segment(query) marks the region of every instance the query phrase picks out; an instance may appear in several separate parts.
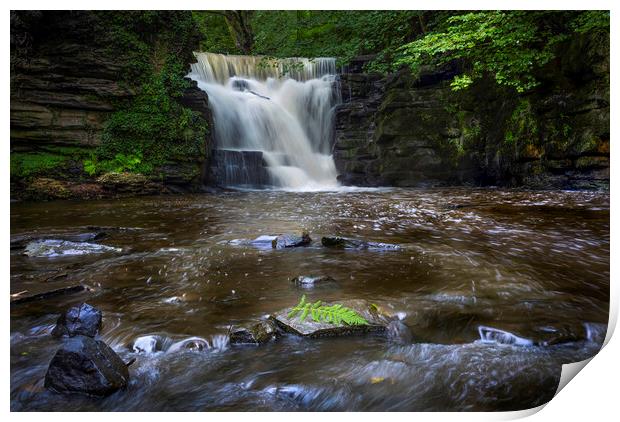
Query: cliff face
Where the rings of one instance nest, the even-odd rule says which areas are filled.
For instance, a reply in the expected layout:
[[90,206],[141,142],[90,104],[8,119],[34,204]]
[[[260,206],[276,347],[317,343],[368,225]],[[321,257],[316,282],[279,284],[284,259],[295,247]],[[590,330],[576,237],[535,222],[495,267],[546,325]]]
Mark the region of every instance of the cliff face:
[[[96,178],[84,171],[84,162],[101,144],[105,123],[115,111],[135,97],[137,88],[127,81],[125,71],[128,60],[123,54],[113,50],[103,36],[106,30],[97,12],[18,12],[11,15],[12,48],[11,59],[11,98],[10,102],[12,197],[38,196],[31,183],[38,177],[52,178],[70,191],[80,183],[97,183]],[[167,185],[188,188],[200,186],[202,166],[207,156],[203,155],[187,156],[166,163],[154,173],[163,184],[156,189],[151,185],[150,191],[167,189]],[[197,111],[210,123],[211,118],[206,94],[193,85],[177,100],[187,107]],[[94,197],[106,193],[98,187],[92,190]],[[209,150],[206,144],[211,141],[206,138],[204,150]],[[25,195],[27,190],[34,195]]]
[[519,186],[537,188],[565,188],[588,189],[609,188],[609,40],[576,36],[558,52],[558,59],[544,69],[539,77],[543,84],[531,94],[520,95],[498,87],[491,81],[483,81],[463,92],[454,93],[448,84],[456,72],[456,67],[437,70],[426,69],[415,79],[406,70],[386,77],[353,72],[361,65],[353,63],[352,72],[341,75],[341,92],[343,100],[336,113],[334,155],[342,183],[354,185],[424,186],[458,184]]

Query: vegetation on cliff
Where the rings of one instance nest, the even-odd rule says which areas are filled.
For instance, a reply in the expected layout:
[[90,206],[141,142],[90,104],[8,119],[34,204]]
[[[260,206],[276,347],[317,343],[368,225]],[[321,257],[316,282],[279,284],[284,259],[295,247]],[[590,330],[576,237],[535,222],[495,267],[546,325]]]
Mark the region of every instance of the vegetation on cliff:
[[[11,156],[11,176],[18,180],[52,173],[61,178],[75,178],[75,169],[80,166],[85,177],[112,171],[128,171],[159,176],[161,166],[171,162],[203,159],[208,128],[206,120],[198,113],[182,105],[178,101],[190,84],[185,78],[190,63],[194,61],[193,51],[198,49],[201,36],[191,11],[77,11],[73,12],[11,12],[12,105],[33,100],[35,105],[26,102],[23,121],[28,125],[34,113],[39,113],[41,101],[22,90],[20,78],[32,78],[33,64],[52,49],[60,50],[59,56],[44,59],[60,70],[61,76],[72,82],[75,74],[80,77],[81,68],[71,69],[70,53],[63,57],[64,50],[75,50],[86,57],[76,65],[84,67],[91,79],[77,80],[74,88],[60,90],[81,93],[64,102],[53,98],[59,96],[54,92],[50,93],[51,99],[43,104],[51,117],[51,126],[55,131],[63,114],[71,114],[70,125],[77,121],[84,127],[85,136],[69,132],[61,147],[50,145],[54,139],[32,145],[31,138],[40,138],[41,134],[14,130],[11,137],[26,137],[11,147],[18,148]],[[84,142],[74,142],[79,137],[85,137]],[[98,135],[88,135],[89,130]],[[68,83],[61,79],[61,86]]]
[[85,163],[85,169],[90,175],[107,171],[126,171],[150,174],[167,161],[204,155],[207,124],[199,114],[181,105],[176,101],[189,86],[189,82],[185,79],[188,63],[193,61],[192,51],[197,47],[199,35],[190,12],[141,11],[125,13],[108,12],[102,17],[108,24],[109,48],[111,54],[119,54],[125,59],[123,75],[125,84],[136,93],[134,97],[118,105],[118,109],[105,124],[101,145]]

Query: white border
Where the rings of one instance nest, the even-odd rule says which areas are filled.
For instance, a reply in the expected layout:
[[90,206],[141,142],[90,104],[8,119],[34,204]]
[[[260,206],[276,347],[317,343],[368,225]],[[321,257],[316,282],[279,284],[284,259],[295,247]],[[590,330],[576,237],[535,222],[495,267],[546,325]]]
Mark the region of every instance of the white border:
[[[422,2],[385,0],[377,1],[343,0],[339,1],[319,0],[305,2],[289,0],[249,1],[231,0],[227,1],[187,0],[166,1],[156,0],[148,1],[126,0],[89,1],[67,0],[43,1],[6,1],[4,40],[2,44],[5,59],[4,74],[4,128],[6,153],[2,155],[3,223],[1,227],[4,241],[1,245],[5,287],[9,291],[9,241],[10,234],[9,185],[9,112],[10,106],[9,83],[9,9],[116,9],[120,10],[137,9],[175,9],[179,10],[224,9],[359,9],[412,9],[416,10],[467,9],[473,10],[496,9],[525,9],[548,10],[569,9],[612,10],[611,59],[611,69],[618,69],[618,42],[615,18],[619,2],[596,0],[583,1],[569,0],[546,0],[492,1],[486,0],[454,1],[439,0]],[[609,337],[614,329],[610,329],[604,349],[588,363],[587,367],[548,404],[539,408],[518,412],[496,413],[390,413],[384,416],[376,413],[356,413],[350,417],[368,420],[385,417],[393,421],[402,420],[450,420],[469,421],[514,419],[534,414],[533,420],[559,419],[564,420],[606,420],[617,418],[618,402],[617,390],[618,384],[620,350],[619,341]],[[201,418],[216,419],[247,418],[274,421],[306,421],[317,418],[335,419],[349,416],[331,413],[319,414],[310,413],[294,414],[273,412],[248,414],[229,413],[223,414],[208,413],[196,416],[179,413],[180,418]],[[123,413],[112,416],[105,413],[92,413],[85,415],[70,413],[37,414],[33,413],[12,413],[8,416],[15,420],[30,420],[42,418],[54,420],[72,419],[76,417],[103,420],[111,417],[132,420],[139,418],[160,418],[168,420],[178,415],[169,413],[163,414],[140,415]],[[9,413],[10,389],[9,334],[10,330],[9,303],[4,301],[5,316],[2,320],[4,347],[4,358],[2,362],[4,385],[2,398],[4,412]],[[618,307],[618,289],[613,277],[617,274],[615,259],[618,255],[613,247],[617,235],[616,212],[611,213],[611,263],[612,297],[610,312],[610,327],[615,327]],[[611,166],[611,198],[612,210],[618,190],[615,183],[615,167]],[[618,133],[619,118],[616,108],[612,106],[611,133]],[[611,100],[613,105],[617,104],[617,84],[612,80]],[[615,162],[615,146],[612,140],[611,161]]]

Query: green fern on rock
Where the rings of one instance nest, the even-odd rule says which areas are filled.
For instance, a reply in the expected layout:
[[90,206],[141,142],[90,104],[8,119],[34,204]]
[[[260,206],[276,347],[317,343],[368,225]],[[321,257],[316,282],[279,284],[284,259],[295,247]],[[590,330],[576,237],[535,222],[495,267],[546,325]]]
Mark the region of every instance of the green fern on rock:
[[306,298],[304,294],[299,303],[289,311],[288,317],[291,318],[300,313],[300,321],[302,322],[310,315],[315,322],[325,322],[337,325],[341,324],[352,325],[369,325],[368,321],[355,311],[340,304],[328,306],[322,304],[322,301],[319,300],[313,303],[306,303]]

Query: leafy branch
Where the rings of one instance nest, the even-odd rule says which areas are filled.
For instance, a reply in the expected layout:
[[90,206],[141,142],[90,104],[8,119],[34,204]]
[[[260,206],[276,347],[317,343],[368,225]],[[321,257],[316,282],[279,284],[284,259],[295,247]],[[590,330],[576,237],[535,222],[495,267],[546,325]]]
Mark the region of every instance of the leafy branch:
[[337,304],[329,306],[323,305],[321,300],[311,303],[307,302],[304,294],[299,303],[289,311],[288,317],[291,318],[300,313],[300,321],[304,321],[309,314],[315,322],[326,322],[337,325],[339,324],[354,325],[369,325],[368,321],[352,309],[345,307],[341,304]]

